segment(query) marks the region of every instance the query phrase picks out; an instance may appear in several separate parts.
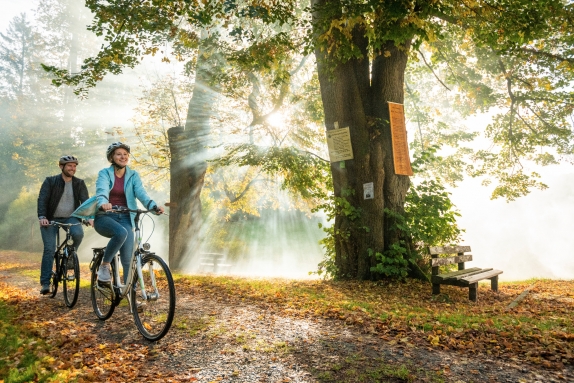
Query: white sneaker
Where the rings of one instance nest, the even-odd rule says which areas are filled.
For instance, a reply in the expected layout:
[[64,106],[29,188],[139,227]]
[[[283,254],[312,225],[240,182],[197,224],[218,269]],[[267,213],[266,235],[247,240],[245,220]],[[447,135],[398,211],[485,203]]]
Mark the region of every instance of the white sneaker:
[[99,268],[97,278],[98,276],[98,281],[102,282],[107,283],[111,282],[111,266],[108,264],[101,264]]

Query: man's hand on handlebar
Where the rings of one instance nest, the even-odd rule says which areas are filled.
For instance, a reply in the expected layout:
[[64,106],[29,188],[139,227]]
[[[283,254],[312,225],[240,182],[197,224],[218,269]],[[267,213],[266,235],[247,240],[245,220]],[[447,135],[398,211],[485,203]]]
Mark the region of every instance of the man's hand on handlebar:
[[152,210],[156,211],[155,212],[155,214],[159,215],[164,213],[164,207],[162,206],[155,206]]
[[39,218],[39,222],[40,226],[41,226],[45,227],[50,225],[50,221],[48,219],[44,218],[40,219]]

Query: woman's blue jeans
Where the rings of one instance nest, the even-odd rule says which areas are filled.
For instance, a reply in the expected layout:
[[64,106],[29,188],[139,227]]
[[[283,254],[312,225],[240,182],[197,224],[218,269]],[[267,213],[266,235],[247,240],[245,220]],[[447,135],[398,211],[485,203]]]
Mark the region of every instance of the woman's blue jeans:
[[[57,246],[56,241],[59,227],[55,226],[41,226],[40,229],[44,248],[42,257],[41,268],[40,282],[42,286],[50,284],[54,254]],[[71,235],[74,242],[74,246],[77,252],[84,236],[84,233],[81,225],[71,226],[70,229]],[[63,219],[53,219],[60,223],[81,223],[78,218],[71,217]],[[60,235],[66,235],[62,231]],[[63,239],[61,236],[60,238],[61,242]]]
[[110,239],[106,247],[103,258],[103,262],[110,263],[119,250],[121,263],[123,270],[123,279],[125,283],[127,277],[130,265],[134,242],[134,233],[131,222],[130,214],[126,213],[110,213],[106,214],[96,215],[94,222],[94,227],[97,233]]

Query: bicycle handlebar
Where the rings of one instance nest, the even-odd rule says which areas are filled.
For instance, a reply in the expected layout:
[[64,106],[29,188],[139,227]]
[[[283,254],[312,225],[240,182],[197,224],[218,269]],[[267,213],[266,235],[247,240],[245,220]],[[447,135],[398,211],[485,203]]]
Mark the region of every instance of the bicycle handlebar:
[[78,223],[62,223],[54,221],[50,221],[49,224],[49,225],[53,226],[64,227],[69,227],[78,225],[82,225],[82,224],[87,226],[90,224],[86,221],[85,221]]
[[153,209],[148,210],[142,209],[130,209],[125,207],[119,206],[112,206],[112,209],[104,211],[107,213],[135,213],[139,214],[152,213],[159,213],[159,209],[157,206]]

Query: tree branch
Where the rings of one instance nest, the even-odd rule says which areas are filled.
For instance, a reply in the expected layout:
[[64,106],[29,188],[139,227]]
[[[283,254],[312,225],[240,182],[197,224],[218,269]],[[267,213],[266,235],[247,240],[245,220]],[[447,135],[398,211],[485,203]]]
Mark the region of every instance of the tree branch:
[[570,57],[567,57],[543,51],[541,51],[531,48],[524,47],[520,48],[521,51],[533,54],[537,56],[542,56],[556,60],[570,62],[568,63],[574,64],[574,58]]
[[451,91],[451,89],[447,86],[444,83],[438,76],[435,72],[434,70],[427,61],[423,53],[422,53],[419,48],[417,51],[421,56],[425,64],[431,71],[437,80],[449,91]]

